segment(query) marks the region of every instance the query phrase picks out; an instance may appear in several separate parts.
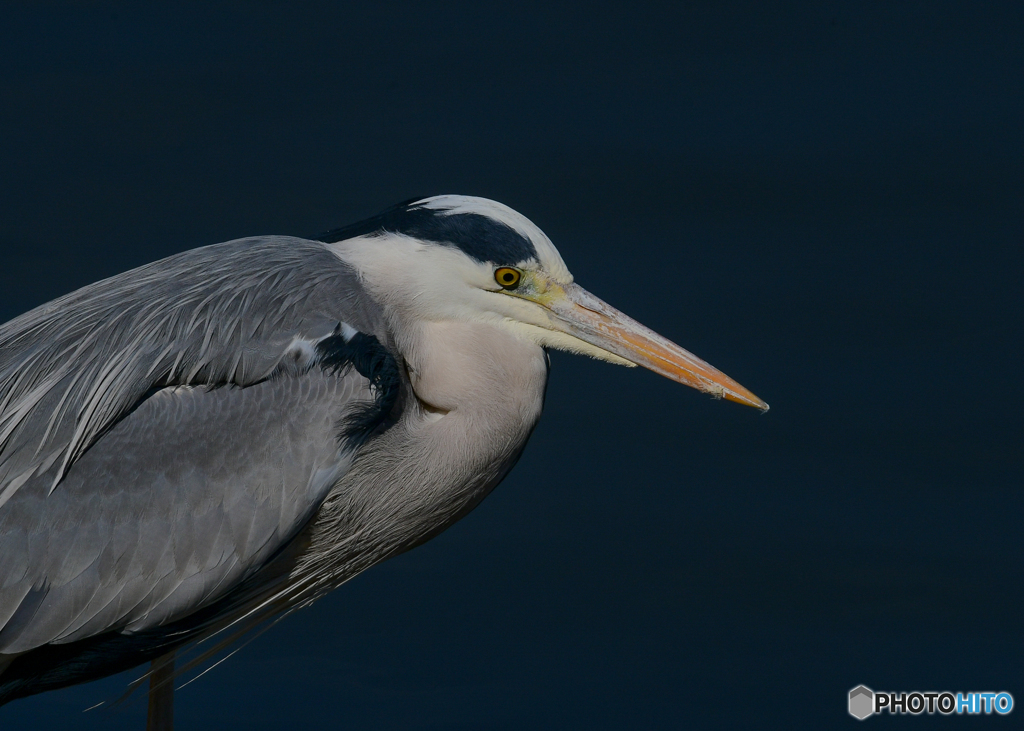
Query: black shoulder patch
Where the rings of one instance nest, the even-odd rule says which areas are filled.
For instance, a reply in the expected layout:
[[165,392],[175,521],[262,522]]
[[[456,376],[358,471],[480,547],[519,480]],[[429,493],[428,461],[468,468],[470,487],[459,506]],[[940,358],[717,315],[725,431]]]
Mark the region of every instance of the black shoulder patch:
[[419,207],[411,200],[388,209],[372,218],[325,233],[316,239],[328,244],[360,236],[378,236],[388,233],[397,233],[457,248],[476,260],[501,265],[513,265],[538,256],[531,240],[502,222],[480,214],[470,213],[449,214],[445,211]]
[[346,341],[338,327],[332,335],[320,341],[317,345],[319,364],[325,371],[333,373],[342,372],[350,366],[363,376],[368,379],[375,396],[374,402],[358,408],[339,422],[339,439],[358,447],[373,435],[390,427],[393,422],[392,413],[401,389],[399,366],[394,356],[372,335],[359,332]]

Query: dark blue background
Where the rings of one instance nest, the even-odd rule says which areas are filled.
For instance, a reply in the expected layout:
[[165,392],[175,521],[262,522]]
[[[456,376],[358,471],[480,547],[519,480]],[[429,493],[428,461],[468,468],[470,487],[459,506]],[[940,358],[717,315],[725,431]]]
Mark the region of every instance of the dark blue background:
[[[316,234],[415,195],[455,192],[493,197],[523,212],[549,233],[582,285],[721,368],[773,405],[768,415],[712,399],[647,373],[555,353],[545,417],[517,469],[476,512],[434,541],[369,572],[281,625],[176,696],[181,729],[408,729],[852,727],[845,694],[860,682],[879,690],[1008,690],[1024,703],[1021,450],[1021,281],[1024,264],[1024,17],[1021,3],[716,3],[652,5],[464,4],[212,4],[6,3],[0,20],[0,321],[89,282],[184,249],[253,234]],[[2,728],[141,729],[145,703],[81,715],[82,708],[118,695],[133,673],[20,701],[0,709]]]

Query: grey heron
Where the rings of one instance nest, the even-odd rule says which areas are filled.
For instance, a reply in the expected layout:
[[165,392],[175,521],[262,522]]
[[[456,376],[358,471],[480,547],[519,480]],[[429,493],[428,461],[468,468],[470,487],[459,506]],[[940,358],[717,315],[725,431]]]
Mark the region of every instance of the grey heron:
[[180,673],[272,621],[314,601],[361,571],[432,538],[473,509],[513,468],[541,414],[552,348],[646,369],[717,396],[762,409],[768,405],[720,371],[614,309],[576,284],[551,241],[523,215],[488,199],[448,195],[408,202],[314,240],[280,236],[241,239],[185,252],[85,287],[0,325],[0,703],[101,677],[150,661],[150,728],[170,727],[174,651],[202,647]]

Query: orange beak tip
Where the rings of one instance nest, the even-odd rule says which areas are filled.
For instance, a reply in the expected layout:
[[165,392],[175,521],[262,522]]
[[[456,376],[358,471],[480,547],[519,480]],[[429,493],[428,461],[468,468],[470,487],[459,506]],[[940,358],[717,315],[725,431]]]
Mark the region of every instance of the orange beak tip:
[[713,395],[717,398],[724,398],[733,402],[759,409],[762,414],[768,412],[770,408],[767,403],[752,393],[744,389],[744,393],[720,392]]

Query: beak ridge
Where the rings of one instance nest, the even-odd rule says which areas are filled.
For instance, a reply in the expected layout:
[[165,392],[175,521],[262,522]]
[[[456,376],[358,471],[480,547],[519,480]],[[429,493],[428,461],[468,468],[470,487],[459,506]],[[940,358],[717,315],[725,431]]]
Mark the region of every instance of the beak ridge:
[[566,296],[553,298],[546,305],[568,333],[610,353],[668,378],[721,398],[767,411],[768,404],[731,378],[701,359],[612,307],[576,284],[562,285]]

